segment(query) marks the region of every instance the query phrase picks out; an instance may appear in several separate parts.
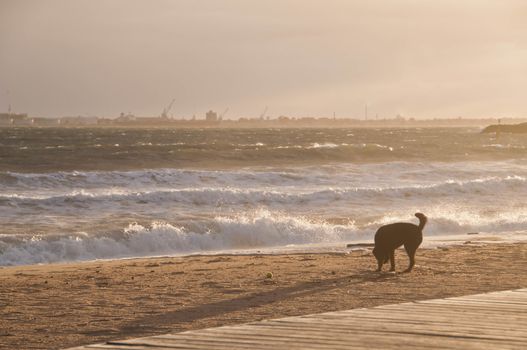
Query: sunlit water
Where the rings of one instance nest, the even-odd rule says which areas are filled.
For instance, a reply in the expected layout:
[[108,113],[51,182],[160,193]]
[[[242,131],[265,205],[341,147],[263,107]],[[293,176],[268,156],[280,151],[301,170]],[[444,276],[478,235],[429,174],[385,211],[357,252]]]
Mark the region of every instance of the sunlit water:
[[311,247],[371,240],[378,225],[395,221],[418,221],[412,214],[420,210],[429,217],[424,237],[456,237],[472,231],[506,237],[523,237],[527,229],[527,135],[504,135],[498,140],[475,129],[264,129],[244,130],[53,129],[5,128],[0,131],[0,265],[4,265],[143,256],[217,252],[226,250],[287,249],[306,245]]

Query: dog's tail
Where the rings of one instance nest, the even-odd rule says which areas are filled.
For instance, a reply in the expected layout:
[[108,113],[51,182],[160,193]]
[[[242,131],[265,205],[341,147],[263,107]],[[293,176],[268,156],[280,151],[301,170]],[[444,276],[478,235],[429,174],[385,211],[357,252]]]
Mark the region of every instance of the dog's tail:
[[415,213],[415,215],[419,220],[419,225],[418,227],[419,231],[422,231],[427,222],[427,218],[424,214],[420,213]]

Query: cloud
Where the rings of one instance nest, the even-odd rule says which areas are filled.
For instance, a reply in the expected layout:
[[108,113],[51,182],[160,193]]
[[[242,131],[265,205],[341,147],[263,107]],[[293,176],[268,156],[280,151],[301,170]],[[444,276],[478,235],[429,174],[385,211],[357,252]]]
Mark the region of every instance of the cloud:
[[[10,90],[9,99],[16,109],[40,115],[92,114],[113,116],[124,110],[144,115],[156,115],[171,98],[176,98],[175,112],[179,115],[200,114],[210,108],[220,109],[231,106],[231,116],[254,115],[267,104],[277,114],[304,115],[361,115],[365,102],[382,115],[391,116],[401,112],[417,116],[527,115],[527,103],[521,94],[527,87],[526,5],[521,1],[425,1],[409,0],[376,2],[339,0],[325,1],[287,0],[262,2],[241,0],[135,1],[3,1],[0,13],[0,91]],[[0,92],[0,109],[6,108],[8,98]]]

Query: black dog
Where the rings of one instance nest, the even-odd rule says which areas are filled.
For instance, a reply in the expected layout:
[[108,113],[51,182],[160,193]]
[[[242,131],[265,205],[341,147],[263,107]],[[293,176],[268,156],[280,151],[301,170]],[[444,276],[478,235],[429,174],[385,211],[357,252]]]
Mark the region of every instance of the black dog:
[[390,271],[395,271],[395,264],[394,253],[397,248],[403,245],[409,257],[409,267],[403,272],[410,272],[415,264],[415,254],[417,249],[422,242],[422,231],[427,221],[427,217],[421,213],[416,213],[415,215],[419,220],[419,225],[408,223],[395,223],[386,225],[379,228],[375,235],[375,246],[373,250],[373,253],[376,258],[378,263],[378,267],[377,271],[381,271],[382,267],[389,259],[391,266]]

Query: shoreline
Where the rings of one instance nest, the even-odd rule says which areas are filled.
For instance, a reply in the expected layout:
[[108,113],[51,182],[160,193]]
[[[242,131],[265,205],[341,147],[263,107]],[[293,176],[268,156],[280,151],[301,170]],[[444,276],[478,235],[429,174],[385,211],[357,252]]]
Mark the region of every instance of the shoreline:
[[[527,243],[479,243],[418,250],[414,271],[408,274],[374,273],[376,265],[369,249],[355,250],[348,253],[334,252],[300,252],[279,254],[213,255],[143,258],[3,267],[0,276],[0,349],[24,348],[29,349],[53,349],[106,341],[248,322],[265,319],[381,305],[526,287],[527,279],[524,268],[527,262]],[[396,252],[397,271],[405,270],[408,261],[403,249]],[[269,271],[274,277],[267,278]]]
[[[142,259],[182,258],[197,257],[224,256],[245,256],[260,255],[264,256],[306,254],[346,254],[355,251],[365,251],[373,249],[374,244],[372,239],[370,240],[359,239],[339,242],[325,243],[297,244],[292,244],[285,246],[251,248],[243,249],[231,249],[215,250],[195,252],[184,252],[171,254],[167,254],[136,256],[121,256],[80,260],[60,260],[47,262],[29,263],[6,265],[0,265],[0,270],[7,268],[39,266],[96,263]],[[469,244],[473,245],[484,244],[504,244],[527,243],[527,231],[517,231],[513,232],[502,232],[498,234],[494,234],[485,232],[474,232],[459,234],[434,235],[426,237],[419,249],[430,249],[445,248]]]

